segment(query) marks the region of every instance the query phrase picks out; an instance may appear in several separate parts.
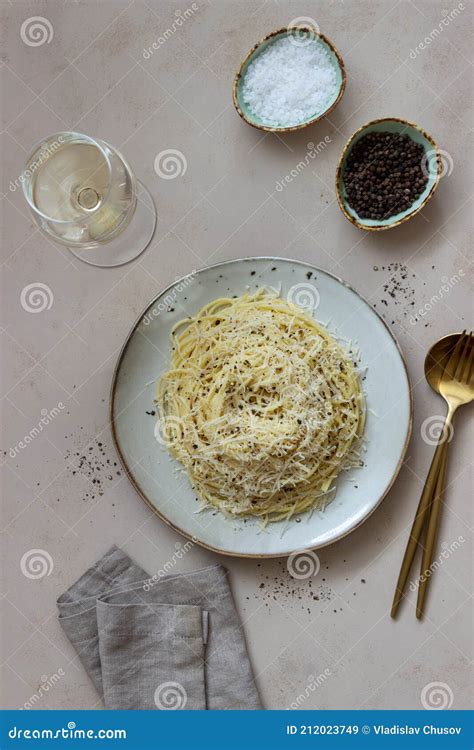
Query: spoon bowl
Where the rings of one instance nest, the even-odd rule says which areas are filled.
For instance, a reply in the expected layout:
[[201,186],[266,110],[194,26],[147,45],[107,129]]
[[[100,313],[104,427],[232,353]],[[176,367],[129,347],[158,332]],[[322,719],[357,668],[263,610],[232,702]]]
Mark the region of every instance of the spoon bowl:
[[450,354],[454,348],[459,338],[463,334],[457,333],[455,334],[450,334],[440,339],[432,345],[425,358],[424,367],[424,371],[425,377],[430,386],[437,394],[442,395],[440,391],[440,384],[442,375],[446,367]]
[[[448,404],[451,400],[456,403],[456,408],[463,403],[468,403],[474,396],[472,387],[467,378],[465,384],[454,377],[454,369],[451,373],[448,366],[449,360],[452,354],[460,340],[466,334],[462,333],[457,333],[448,335],[437,341],[430,349],[426,356],[424,366],[425,377],[430,386],[437,394],[441,395]],[[469,338],[465,343],[466,348],[470,346]]]

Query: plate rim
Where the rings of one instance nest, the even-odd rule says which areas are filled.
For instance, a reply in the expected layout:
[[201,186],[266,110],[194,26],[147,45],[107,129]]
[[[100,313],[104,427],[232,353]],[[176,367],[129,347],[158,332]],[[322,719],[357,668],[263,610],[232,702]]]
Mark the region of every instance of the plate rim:
[[[329,271],[302,260],[276,256],[248,256],[223,261],[205,266],[191,273],[185,274],[168,285],[150,300],[132,325],[119,352],[112,377],[109,400],[109,415],[113,442],[123,469],[132,486],[151,511],[165,524],[190,541],[215,553],[231,557],[249,559],[269,559],[286,558],[292,554],[299,554],[305,551],[321,549],[341,540],[363,525],[381,504],[393,486],[403,464],[411,438],[413,426],[413,395],[411,382],[406,361],[398,341],[386,322],[361,294],[348,283]],[[124,357],[136,330],[149,309],[160,297],[178,284],[191,276],[195,276],[211,269],[238,263],[246,263],[259,260],[282,261],[307,267],[315,272],[325,274],[349,289],[366,304],[379,320],[394,343],[401,360],[408,386],[409,404],[409,416],[406,435],[399,459],[394,471],[384,491],[373,506],[359,522],[330,540],[318,545],[296,549],[288,553],[245,553],[229,551],[209,544],[182,529],[171,521],[152,503],[131,472],[126,459],[122,451],[116,429],[115,404],[118,377]]]

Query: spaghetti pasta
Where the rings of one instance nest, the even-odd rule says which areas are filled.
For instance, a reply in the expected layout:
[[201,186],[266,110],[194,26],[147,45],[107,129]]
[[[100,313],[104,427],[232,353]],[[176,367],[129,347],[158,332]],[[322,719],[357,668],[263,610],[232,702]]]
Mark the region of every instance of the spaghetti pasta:
[[193,487],[204,503],[234,516],[253,515],[272,521],[290,517],[311,509],[324,507],[340,470],[360,463],[355,449],[364,427],[365,407],[357,370],[348,353],[305,310],[281,298],[272,290],[262,289],[235,299],[220,298],[202,308],[195,316],[180,322],[172,331],[172,353],[170,369],[159,378],[156,394],[160,431],[170,452],[187,470]]

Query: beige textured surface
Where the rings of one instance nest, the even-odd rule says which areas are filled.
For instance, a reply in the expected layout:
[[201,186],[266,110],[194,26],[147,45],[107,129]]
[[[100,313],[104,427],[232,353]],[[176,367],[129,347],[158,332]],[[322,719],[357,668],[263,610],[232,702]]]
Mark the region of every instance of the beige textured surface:
[[[153,574],[167,563],[175,570],[196,568],[214,557],[196,546],[178,559],[176,546],[184,542],[151,514],[119,471],[108,424],[108,392],[116,355],[132,322],[152,296],[178,276],[209,263],[246,255],[278,255],[308,260],[344,278],[370,300],[392,328],[406,356],[415,396],[414,432],[407,459],[393,490],[366,524],[340,543],[321,551],[321,572],[312,579],[296,581],[287,574],[285,561],[227,561],[263,700],[268,708],[288,708],[302,695],[304,708],[419,708],[422,688],[433,681],[445,682],[454,709],[469,706],[470,604],[470,518],[472,503],[468,414],[459,413],[439,542],[458,546],[433,577],[426,621],[415,621],[412,593],[396,624],[387,614],[407,535],[433,450],[419,435],[425,418],[444,413],[444,406],[423,381],[423,355],[436,337],[469,326],[472,316],[469,264],[472,250],[470,106],[473,3],[466,0],[447,25],[441,19],[456,6],[440,0],[334,0],[323,2],[242,2],[197,0],[190,18],[178,26],[175,4],[164,1],[3,2],[5,44],[0,69],[2,90],[3,350],[8,360],[3,379],[3,552],[2,706],[16,708],[38,695],[40,681],[57,674],[60,680],[32,702],[36,708],[85,708],[96,706],[97,696],[55,621],[55,598],[114,541]],[[155,198],[159,220],[153,244],[138,261],[119,269],[93,270],[41,236],[29,217],[20,190],[11,190],[32,144],[49,133],[72,128],[100,137],[120,147]],[[236,115],[231,102],[232,79],[242,57],[258,38],[300,16],[313,18],[338,47],[347,65],[348,90],[332,116],[308,130],[280,138],[251,129]],[[333,185],[338,155],[350,134],[365,121],[388,114],[416,121],[437,139],[451,168],[424,214],[392,232],[366,236],[350,225],[338,210]],[[170,148],[183,152],[188,170],[173,180],[160,179],[153,168],[156,154]],[[32,315],[20,306],[23,287],[36,282],[48,285],[54,298],[51,308]],[[50,41],[34,47],[22,41],[21,26],[30,16],[46,16],[54,33]],[[21,557],[34,548],[46,551],[53,563],[51,574],[33,580],[21,572]],[[277,186],[306,155],[309,142],[317,143],[329,137],[327,147],[281,187]],[[65,408],[24,448],[13,449],[60,401]],[[415,324],[413,313],[428,302],[431,309]],[[444,281],[459,276],[443,293]],[[153,55],[142,55],[156,41]]]

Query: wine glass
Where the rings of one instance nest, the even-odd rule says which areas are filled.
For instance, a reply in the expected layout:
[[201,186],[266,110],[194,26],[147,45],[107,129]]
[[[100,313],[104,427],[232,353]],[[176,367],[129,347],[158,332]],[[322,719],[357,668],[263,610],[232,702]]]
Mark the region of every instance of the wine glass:
[[27,202],[40,229],[55,241],[67,246],[74,255],[85,262],[95,266],[110,267],[124,264],[141,254],[150,242],[156,225],[156,212],[152,197],[143,185],[137,181],[130,167],[122,155],[106,142],[76,132],[65,132],[51,135],[36,145],[20,178]]

